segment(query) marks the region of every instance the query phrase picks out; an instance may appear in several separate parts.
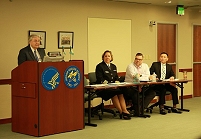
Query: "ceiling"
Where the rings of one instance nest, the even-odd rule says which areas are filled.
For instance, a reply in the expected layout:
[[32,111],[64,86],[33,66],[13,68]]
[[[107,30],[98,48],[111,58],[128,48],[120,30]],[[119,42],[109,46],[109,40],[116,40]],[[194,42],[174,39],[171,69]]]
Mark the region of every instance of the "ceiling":
[[176,7],[176,5],[184,5],[185,8],[201,8],[201,0],[108,0],[106,1],[117,2],[124,2],[134,4],[140,4],[151,5],[166,6],[172,6]]

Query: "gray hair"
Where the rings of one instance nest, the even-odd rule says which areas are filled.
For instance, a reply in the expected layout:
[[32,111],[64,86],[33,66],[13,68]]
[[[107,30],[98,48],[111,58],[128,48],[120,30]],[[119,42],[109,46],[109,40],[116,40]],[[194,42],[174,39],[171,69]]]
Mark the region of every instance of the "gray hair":
[[40,38],[40,36],[35,34],[31,34],[28,39],[28,42],[32,41],[32,39],[36,37]]

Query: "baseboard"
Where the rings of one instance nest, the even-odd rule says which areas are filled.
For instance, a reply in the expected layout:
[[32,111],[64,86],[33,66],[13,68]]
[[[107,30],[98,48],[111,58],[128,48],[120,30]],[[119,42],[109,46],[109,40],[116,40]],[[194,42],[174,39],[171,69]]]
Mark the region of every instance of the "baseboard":
[[108,109],[113,108],[115,108],[114,105],[110,104],[112,105],[104,105],[104,108]]
[[[194,97],[191,95],[185,95],[184,94],[183,99],[187,99],[192,98]],[[181,99],[181,96],[179,96],[179,99]]]
[[[184,94],[183,99],[188,99],[194,97],[191,95],[185,95]],[[166,101],[172,100],[172,96],[171,95],[167,95],[169,96],[166,96]],[[179,96],[179,100],[181,100],[181,96]]]
[[[110,104],[112,105],[104,105],[104,108],[108,108],[107,109],[111,108],[115,108],[114,105]],[[152,103],[156,103],[157,101],[157,99],[154,99],[150,102]],[[127,105],[130,106],[130,104]]]
[[[192,95],[185,95],[184,94],[183,99],[187,99],[192,98]],[[168,97],[167,95],[165,100],[168,101],[172,100],[172,98],[170,94]],[[103,107],[108,108],[114,108],[114,105],[106,105]],[[157,101],[157,99],[153,99],[150,103],[156,103]],[[179,96],[179,99],[181,99],[181,96]]]
[[[5,124],[13,122],[12,121],[12,119],[11,118],[8,118],[4,119],[0,119],[0,124]],[[185,95],[184,94],[183,99],[188,99],[194,97],[191,95]],[[103,107],[108,108],[114,108],[114,105],[106,105]],[[154,99],[150,102],[153,103],[157,102],[157,99]],[[166,98],[166,100],[171,100],[171,97],[167,97],[169,98]],[[181,99],[181,97],[178,98]]]
[[11,118],[7,118],[5,119],[0,119],[0,124],[4,124],[11,123],[12,119]]

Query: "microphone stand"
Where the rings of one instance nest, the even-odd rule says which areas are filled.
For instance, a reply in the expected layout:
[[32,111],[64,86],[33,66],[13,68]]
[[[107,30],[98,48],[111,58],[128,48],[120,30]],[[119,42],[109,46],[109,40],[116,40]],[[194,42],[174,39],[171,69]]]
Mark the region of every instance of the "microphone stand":
[[70,45],[70,54],[69,52],[70,56],[70,60],[71,62],[71,57],[72,53],[71,55],[72,51],[71,49],[72,47]]
[[[62,45],[62,53],[63,59],[65,54],[64,48]],[[63,61],[65,61],[64,58]]]

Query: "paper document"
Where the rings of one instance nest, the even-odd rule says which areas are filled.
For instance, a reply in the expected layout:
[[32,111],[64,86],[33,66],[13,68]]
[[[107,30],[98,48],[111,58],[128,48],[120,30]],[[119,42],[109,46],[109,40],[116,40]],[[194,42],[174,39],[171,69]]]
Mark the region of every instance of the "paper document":
[[116,83],[110,83],[107,85],[123,85],[127,83],[124,82],[120,82]]
[[109,84],[95,84],[93,85],[87,85],[85,86],[97,87],[104,87],[108,85]]
[[[162,81],[172,81],[169,79],[165,79]],[[175,80],[171,80],[174,81],[178,81],[180,79],[173,79]]]

